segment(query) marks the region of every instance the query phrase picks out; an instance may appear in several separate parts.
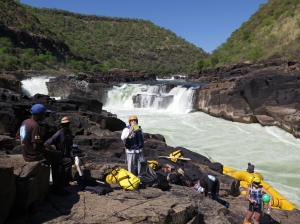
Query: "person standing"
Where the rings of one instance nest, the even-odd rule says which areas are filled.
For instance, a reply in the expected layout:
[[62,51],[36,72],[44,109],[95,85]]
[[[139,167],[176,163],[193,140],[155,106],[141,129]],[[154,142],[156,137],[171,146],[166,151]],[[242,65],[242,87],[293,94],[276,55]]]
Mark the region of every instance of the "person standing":
[[269,207],[269,212],[271,209],[273,199],[271,194],[264,188],[260,185],[261,181],[260,177],[254,176],[252,180],[252,184],[248,186],[246,193],[246,197],[249,201],[249,206],[248,211],[243,223],[249,223],[251,218],[253,214],[255,214],[254,219],[254,224],[259,224],[259,220],[263,211],[263,201],[262,196],[263,194],[267,194],[270,196],[270,200],[268,205]]
[[[74,162],[71,153],[72,152],[73,138],[72,133],[70,130],[70,123],[71,123],[68,117],[63,117],[60,123],[61,129],[56,132],[55,134],[44,143],[45,148],[46,148],[53,151],[56,150],[60,151],[63,156],[63,157],[70,158],[72,161],[72,165]],[[53,166],[55,165],[51,166],[53,182],[59,180],[60,172],[62,172],[59,167],[60,166]],[[71,171],[70,174],[69,178],[66,178],[63,184],[65,186],[67,186],[69,182],[71,175]],[[55,149],[51,146],[51,145],[55,145]]]
[[220,184],[218,179],[212,175],[206,175],[200,179],[200,186],[203,188],[202,193],[203,196],[208,197],[214,200],[223,205],[227,208],[229,207],[229,203],[219,198],[218,199],[219,190],[219,186]]
[[70,158],[66,158],[62,156],[60,151],[54,149],[50,150],[44,147],[40,126],[38,122],[44,120],[46,117],[46,113],[50,113],[51,111],[47,109],[41,104],[36,104],[32,106],[31,111],[32,117],[23,121],[17,134],[20,138],[23,157],[26,162],[33,162],[38,161],[43,163],[47,165],[58,166],[62,166],[62,174],[59,178],[59,180],[52,184],[52,189],[53,193],[64,194],[68,193],[62,189],[64,185],[64,181],[71,171],[72,161]]
[[[124,141],[126,149],[126,155],[127,161],[128,171],[136,175],[138,175],[140,172],[141,167],[140,162],[144,162],[143,149],[145,139],[144,138],[143,132],[140,126],[138,126],[138,118],[134,115],[129,117],[128,121],[129,125],[124,128],[122,132],[121,139]],[[137,172],[136,169],[136,165],[137,167]]]

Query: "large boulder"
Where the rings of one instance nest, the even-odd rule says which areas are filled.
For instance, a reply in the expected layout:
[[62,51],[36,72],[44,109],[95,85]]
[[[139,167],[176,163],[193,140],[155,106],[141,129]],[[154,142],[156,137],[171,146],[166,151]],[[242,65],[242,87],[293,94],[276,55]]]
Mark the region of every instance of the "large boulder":
[[9,165],[5,163],[1,163],[0,168],[0,180],[1,178],[0,185],[0,204],[1,208],[0,219],[0,223],[4,223],[8,216],[11,210],[15,197],[16,189],[14,171],[14,167]]

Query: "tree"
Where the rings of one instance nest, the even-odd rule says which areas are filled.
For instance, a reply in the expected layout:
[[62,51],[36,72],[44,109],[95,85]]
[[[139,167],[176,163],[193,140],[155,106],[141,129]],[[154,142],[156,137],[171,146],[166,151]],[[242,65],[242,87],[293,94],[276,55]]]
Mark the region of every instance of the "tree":
[[211,58],[211,63],[213,67],[217,65],[219,62],[218,56],[217,58],[216,56]]

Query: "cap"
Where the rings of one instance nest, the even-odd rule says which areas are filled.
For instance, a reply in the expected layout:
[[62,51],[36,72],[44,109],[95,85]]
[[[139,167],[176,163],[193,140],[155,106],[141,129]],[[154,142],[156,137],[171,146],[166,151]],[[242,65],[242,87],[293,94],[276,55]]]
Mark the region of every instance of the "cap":
[[61,124],[68,123],[70,123],[71,122],[68,117],[63,117],[61,120]]
[[36,104],[32,106],[31,109],[31,113],[34,114],[43,113],[41,112],[45,113],[49,113],[52,111],[50,110],[49,110],[46,108],[41,104]]

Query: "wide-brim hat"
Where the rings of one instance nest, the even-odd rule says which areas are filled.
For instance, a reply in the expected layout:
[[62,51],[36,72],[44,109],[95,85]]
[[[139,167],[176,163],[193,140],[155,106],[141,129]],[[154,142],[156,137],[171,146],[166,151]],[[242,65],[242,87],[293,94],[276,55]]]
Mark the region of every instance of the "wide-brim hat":
[[62,124],[71,123],[70,119],[67,117],[63,117],[61,120],[60,124]]
[[180,168],[176,171],[183,176],[184,176],[184,170]]

